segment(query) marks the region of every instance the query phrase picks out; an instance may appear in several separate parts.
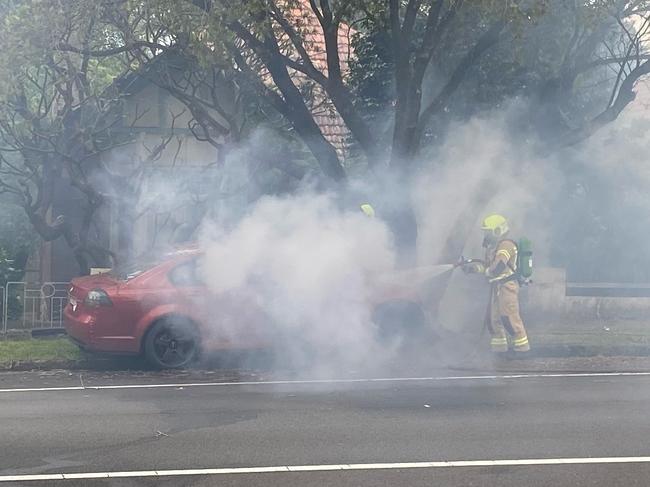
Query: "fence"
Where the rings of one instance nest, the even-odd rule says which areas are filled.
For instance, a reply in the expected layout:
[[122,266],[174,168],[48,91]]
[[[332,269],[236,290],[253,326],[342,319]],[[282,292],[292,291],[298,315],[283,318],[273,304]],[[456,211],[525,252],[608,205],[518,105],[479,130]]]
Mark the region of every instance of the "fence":
[[32,283],[20,282],[9,282],[4,288],[0,288],[2,301],[2,329],[4,333],[10,330],[26,330],[59,328],[63,326],[63,311],[68,301],[69,282],[61,282]]
[[[536,282],[525,295],[524,307],[529,311],[545,317],[564,318],[570,314],[598,315],[604,310],[615,316],[628,318],[645,317],[650,311],[650,284],[585,284],[567,283],[563,269],[540,269],[536,271]],[[42,283],[10,282],[4,287],[0,287],[0,333],[17,330],[52,329],[63,327],[63,311],[68,301],[68,291],[70,286],[69,282],[48,282]]]

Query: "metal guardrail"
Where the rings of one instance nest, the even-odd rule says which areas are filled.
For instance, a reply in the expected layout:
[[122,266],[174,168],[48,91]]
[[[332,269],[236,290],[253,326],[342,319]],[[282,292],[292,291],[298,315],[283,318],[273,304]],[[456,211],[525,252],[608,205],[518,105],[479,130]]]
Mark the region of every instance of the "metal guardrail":
[[59,328],[63,326],[63,311],[68,301],[69,282],[61,282],[32,283],[20,282],[8,282],[2,290],[2,329],[5,334],[10,330],[26,330]]
[[[70,284],[66,282],[48,282],[42,283],[10,282],[4,287],[0,287],[0,301],[2,321],[1,331],[5,334],[9,331],[16,330],[53,329],[63,327],[63,312],[68,300],[68,292]],[[650,283],[586,283],[566,282],[566,296],[579,297],[606,297],[619,298],[632,297],[645,298],[650,297]]]
[[650,283],[584,283],[566,282],[566,296],[573,297],[601,297],[624,298],[645,298],[650,297]]

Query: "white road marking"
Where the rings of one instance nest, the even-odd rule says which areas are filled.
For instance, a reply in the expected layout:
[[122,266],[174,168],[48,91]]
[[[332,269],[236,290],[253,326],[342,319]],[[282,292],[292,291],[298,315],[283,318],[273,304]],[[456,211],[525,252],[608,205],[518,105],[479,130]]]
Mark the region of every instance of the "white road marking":
[[138,471],[69,473],[0,476],[0,482],[83,480],[113,478],[166,477],[173,476],[202,476],[244,474],[288,473],[334,471],[385,470],[396,469],[400,470],[430,468],[459,468],[480,467],[572,465],[605,464],[650,463],[650,456],[638,457],[562,458],[519,459],[507,460],[475,460],[396,463],[338,464],[330,465],[277,466],[269,467],[225,468]]
[[113,390],[142,389],[178,388],[203,387],[230,387],[253,386],[286,385],[352,384],[367,383],[430,382],[485,380],[490,381],[508,379],[563,378],[644,377],[650,376],[650,372],[604,372],[602,373],[543,373],[496,375],[455,376],[411,377],[383,378],[337,379],[289,380],[250,381],[234,382],[206,382],[184,383],[136,384],[80,386],[29,388],[14,388],[0,389],[0,393],[18,393],[64,391]]

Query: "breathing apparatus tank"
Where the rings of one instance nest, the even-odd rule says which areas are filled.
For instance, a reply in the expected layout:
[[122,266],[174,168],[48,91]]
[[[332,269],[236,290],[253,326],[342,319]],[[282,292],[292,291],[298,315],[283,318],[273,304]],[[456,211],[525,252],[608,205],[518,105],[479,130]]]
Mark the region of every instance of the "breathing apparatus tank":
[[523,236],[517,243],[517,273],[524,282],[528,282],[532,276],[533,272],[533,255],[532,242]]

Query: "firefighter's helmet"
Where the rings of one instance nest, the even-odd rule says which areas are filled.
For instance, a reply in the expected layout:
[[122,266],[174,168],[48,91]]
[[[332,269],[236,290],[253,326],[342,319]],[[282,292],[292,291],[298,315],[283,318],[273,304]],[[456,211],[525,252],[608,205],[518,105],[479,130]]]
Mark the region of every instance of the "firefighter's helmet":
[[509,230],[507,219],[503,216],[498,214],[494,214],[485,218],[481,226],[482,230],[491,235],[498,238],[506,234]]

